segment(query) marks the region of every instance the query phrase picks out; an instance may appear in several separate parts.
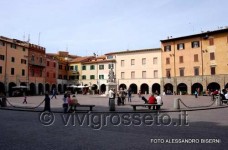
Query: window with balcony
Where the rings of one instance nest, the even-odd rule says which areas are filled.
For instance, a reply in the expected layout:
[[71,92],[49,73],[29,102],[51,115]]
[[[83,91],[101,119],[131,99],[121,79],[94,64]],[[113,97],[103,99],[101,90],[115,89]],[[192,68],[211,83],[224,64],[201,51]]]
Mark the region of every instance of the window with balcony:
[[99,70],[104,70],[104,65],[99,65]]
[[192,48],[196,48],[200,47],[200,42],[198,41],[193,41],[191,44]]
[[177,45],[177,50],[181,50],[185,49],[185,47],[184,43],[180,43],[178,44]]
[[171,51],[171,45],[168,45],[164,46],[164,51],[167,52]]
[[43,58],[41,56],[39,59],[40,64],[44,63],[43,62]]

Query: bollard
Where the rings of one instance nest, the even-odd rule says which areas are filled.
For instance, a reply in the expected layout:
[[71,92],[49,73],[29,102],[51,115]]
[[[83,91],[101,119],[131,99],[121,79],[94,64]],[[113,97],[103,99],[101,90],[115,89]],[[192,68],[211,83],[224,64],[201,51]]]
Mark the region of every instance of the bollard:
[[217,96],[216,94],[215,98],[216,102],[216,106],[221,106],[222,104],[221,103],[221,99],[219,95]]
[[174,109],[180,109],[179,98],[175,98],[174,101]]
[[109,110],[111,111],[115,111],[115,99],[110,99],[109,106]]

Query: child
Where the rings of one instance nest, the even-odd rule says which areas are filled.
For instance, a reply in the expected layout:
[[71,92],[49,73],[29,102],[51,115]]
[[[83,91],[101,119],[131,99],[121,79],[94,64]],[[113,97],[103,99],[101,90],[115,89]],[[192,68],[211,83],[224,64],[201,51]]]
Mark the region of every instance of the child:
[[27,105],[27,97],[25,95],[24,99],[23,104],[26,103]]

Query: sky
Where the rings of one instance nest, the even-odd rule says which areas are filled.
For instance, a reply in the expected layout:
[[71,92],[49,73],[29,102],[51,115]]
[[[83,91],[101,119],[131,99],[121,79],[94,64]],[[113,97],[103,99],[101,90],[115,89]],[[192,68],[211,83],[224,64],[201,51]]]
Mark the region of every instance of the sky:
[[101,55],[112,52],[127,50],[134,50],[156,48],[160,47],[160,40],[167,39],[168,36],[177,37],[200,33],[203,31],[208,31],[217,30],[218,28],[228,26],[228,8],[228,0],[139,0],[0,0],[0,36],[4,36],[9,38],[27,41],[29,38],[31,43],[45,47],[47,53],[56,53],[59,51],[68,51],[71,55],[87,56],[95,54]]

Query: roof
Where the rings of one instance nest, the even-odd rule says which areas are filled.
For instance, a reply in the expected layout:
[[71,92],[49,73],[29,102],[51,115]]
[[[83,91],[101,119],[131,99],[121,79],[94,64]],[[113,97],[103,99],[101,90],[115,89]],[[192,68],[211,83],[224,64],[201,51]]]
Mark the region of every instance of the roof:
[[90,64],[103,63],[112,62],[116,62],[116,60],[114,59],[110,60],[103,60],[91,61],[81,63],[83,64]]
[[84,57],[79,57],[74,59],[68,62],[72,63],[76,63],[88,61],[94,58],[94,56],[88,56]]
[[154,48],[152,49],[147,49],[133,50],[128,50],[116,52],[113,52],[105,54],[106,55],[120,54],[129,53],[133,53],[142,52],[155,51],[161,51],[161,48]]
[[210,31],[205,32],[197,34],[189,35],[175,38],[171,38],[163,40],[159,40],[162,42],[169,42],[183,39],[190,38],[198,37],[207,38],[208,36],[220,33],[224,33],[228,32],[228,26],[227,28],[218,30]]

